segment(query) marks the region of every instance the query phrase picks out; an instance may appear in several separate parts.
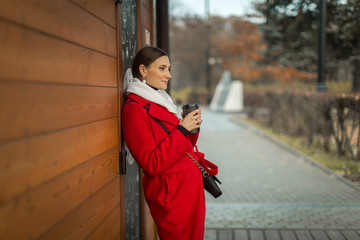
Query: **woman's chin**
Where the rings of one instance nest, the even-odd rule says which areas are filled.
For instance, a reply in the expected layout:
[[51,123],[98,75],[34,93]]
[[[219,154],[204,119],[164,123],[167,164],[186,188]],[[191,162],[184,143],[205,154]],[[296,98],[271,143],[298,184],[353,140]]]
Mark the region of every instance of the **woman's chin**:
[[168,85],[159,87],[160,90],[167,90],[167,86]]

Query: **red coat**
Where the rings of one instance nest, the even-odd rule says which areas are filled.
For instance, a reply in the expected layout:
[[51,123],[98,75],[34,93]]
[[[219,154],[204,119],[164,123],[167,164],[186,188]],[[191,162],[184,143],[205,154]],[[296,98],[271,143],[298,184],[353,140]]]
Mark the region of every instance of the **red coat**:
[[[205,202],[202,178],[201,172],[192,160],[186,155],[186,151],[197,160],[198,160],[194,152],[194,147],[198,138],[198,133],[190,134],[186,137],[176,128],[179,122],[178,118],[164,107],[144,99],[134,94],[129,94],[122,112],[122,126],[124,139],[135,160],[144,171],[143,184],[145,197],[158,230],[158,234],[162,240],[180,239],[189,240],[202,240],[204,236],[205,206]],[[170,131],[169,135],[152,117],[159,119],[166,127]],[[148,112],[143,106],[148,105]]]

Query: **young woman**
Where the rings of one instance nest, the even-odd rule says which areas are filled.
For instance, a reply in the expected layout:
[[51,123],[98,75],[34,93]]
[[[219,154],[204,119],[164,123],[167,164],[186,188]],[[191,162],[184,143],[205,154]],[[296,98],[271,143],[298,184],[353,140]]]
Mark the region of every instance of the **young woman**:
[[184,118],[178,117],[178,112],[170,97],[166,92],[168,82],[171,77],[170,71],[171,67],[169,59],[166,53],[160,49],[153,47],[145,47],[138,52],[133,60],[132,71],[134,78],[128,85],[126,92],[127,98],[122,111],[122,125],[124,139],[132,155],[144,172],[143,182],[144,194],[154,220],[161,240],[183,239],[190,240],[202,240],[204,236],[205,204],[202,175],[199,169],[186,153],[198,160],[193,148],[197,141],[199,133],[190,133],[193,129],[198,129],[202,122],[200,109],[193,111]]

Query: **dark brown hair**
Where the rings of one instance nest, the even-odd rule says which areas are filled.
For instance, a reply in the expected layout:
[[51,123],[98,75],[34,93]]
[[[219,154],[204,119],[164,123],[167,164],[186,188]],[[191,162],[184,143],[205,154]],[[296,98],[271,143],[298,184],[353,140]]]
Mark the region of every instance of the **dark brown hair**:
[[168,56],[168,54],[164,51],[163,50],[156,47],[147,46],[139,50],[135,56],[135,57],[132,64],[132,73],[134,78],[142,79],[141,78],[142,76],[139,71],[139,67],[142,63],[145,67],[149,67],[148,66],[159,58],[163,56]]

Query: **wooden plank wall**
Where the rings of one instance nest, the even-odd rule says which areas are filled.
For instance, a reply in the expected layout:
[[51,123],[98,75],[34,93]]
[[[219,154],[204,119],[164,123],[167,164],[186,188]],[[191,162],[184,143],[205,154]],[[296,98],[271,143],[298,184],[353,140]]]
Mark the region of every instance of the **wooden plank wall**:
[[138,15],[139,19],[138,22],[140,23],[138,36],[138,40],[139,46],[140,48],[149,45],[149,44],[146,43],[146,39],[145,32],[146,30],[150,32],[150,46],[154,46],[155,32],[154,27],[155,29],[154,22],[154,11],[155,13],[154,6],[154,0],[138,0],[141,2]]
[[122,75],[117,67],[120,62],[117,47],[119,40],[117,34],[116,7],[113,0],[10,0],[0,0],[0,188],[0,239],[120,239],[122,234],[121,227],[122,205],[121,200],[121,178],[118,174],[119,108],[118,77]]
[[[155,44],[154,39],[155,32],[154,27],[154,0],[138,0],[138,47],[139,49],[148,45],[146,42],[145,30],[150,31],[150,44],[152,47]],[[141,187],[141,204],[142,224],[141,228],[142,234],[142,239],[147,240],[153,240],[157,239],[157,235],[156,226],[154,222],[147,204],[144,198],[142,186]],[[141,171],[141,177],[143,174]]]

